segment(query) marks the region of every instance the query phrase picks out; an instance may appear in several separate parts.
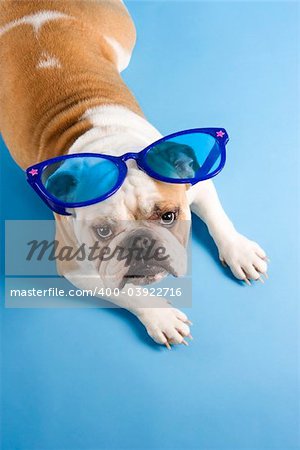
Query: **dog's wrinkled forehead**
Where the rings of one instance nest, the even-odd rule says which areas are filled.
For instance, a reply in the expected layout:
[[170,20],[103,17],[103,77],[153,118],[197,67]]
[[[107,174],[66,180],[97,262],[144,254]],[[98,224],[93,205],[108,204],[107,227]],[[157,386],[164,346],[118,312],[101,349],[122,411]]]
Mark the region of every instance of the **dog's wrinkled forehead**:
[[79,220],[84,221],[92,220],[96,217],[107,217],[119,220],[133,220],[137,219],[141,220],[149,218],[157,205],[163,203],[167,209],[168,205],[171,209],[183,202],[183,197],[187,188],[181,185],[172,185],[156,181],[134,166],[134,164],[129,164],[127,177],[119,190],[109,198],[102,202],[82,208],[76,208],[76,216]]

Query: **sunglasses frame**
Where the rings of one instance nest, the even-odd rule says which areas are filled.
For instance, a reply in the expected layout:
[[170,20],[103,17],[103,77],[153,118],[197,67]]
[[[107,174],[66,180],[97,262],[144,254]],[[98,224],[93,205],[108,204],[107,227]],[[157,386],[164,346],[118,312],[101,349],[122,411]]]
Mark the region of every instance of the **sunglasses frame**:
[[[126,177],[128,171],[126,161],[133,158],[136,161],[138,168],[146,173],[151,177],[159,181],[174,184],[189,184],[193,185],[199,182],[216,176],[224,167],[226,160],[226,145],[229,140],[228,134],[224,128],[194,128],[173,133],[158,140],[148,146],[139,152],[128,152],[118,157],[104,154],[84,153],[72,154],[64,155],[46,160],[31,166],[26,170],[27,180],[30,185],[51,210],[62,215],[73,215],[67,209],[82,207],[102,202],[114,194],[122,185]],[[44,186],[41,178],[44,168],[50,164],[71,158],[82,157],[100,157],[113,162],[117,167],[119,171],[119,175],[115,185],[108,193],[92,200],[82,202],[74,203],[63,202],[57,199],[48,192]],[[200,176],[192,178],[176,179],[165,177],[158,174],[147,165],[146,158],[149,151],[160,143],[176,137],[187,134],[208,134],[215,138],[219,144],[221,159],[219,166],[211,173],[205,176]]]

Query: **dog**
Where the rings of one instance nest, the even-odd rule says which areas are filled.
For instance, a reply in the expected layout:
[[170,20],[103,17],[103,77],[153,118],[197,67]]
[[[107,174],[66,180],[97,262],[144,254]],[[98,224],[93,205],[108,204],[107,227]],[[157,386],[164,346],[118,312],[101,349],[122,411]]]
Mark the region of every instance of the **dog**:
[[[22,169],[41,161],[65,154],[98,153],[118,156],[128,152],[137,152],[162,137],[158,130],[148,122],[133,95],[122,80],[120,73],[128,66],[136,39],[135,26],[122,0],[70,0],[66,1],[46,0],[2,0],[0,6],[0,52],[2,64],[0,75],[0,130],[12,157]],[[267,259],[265,251],[255,242],[246,238],[237,231],[223,209],[212,181],[207,180],[192,186],[159,182],[138,169],[134,161],[129,161],[127,177],[121,188],[105,201],[73,210],[70,216],[55,214],[56,226],[56,238],[60,245],[77,246],[84,242],[92,246],[97,240],[103,248],[108,239],[116,245],[128,247],[139,237],[141,229],[148,239],[157,242],[160,248],[167,248],[169,253],[168,262],[147,265],[143,259],[128,268],[123,261],[58,261],[58,271],[80,289],[107,286],[131,287],[133,294],[129,296],[126,290],[120,295],[110,295],[110,301],[136,315],[154,341],[170,348],[171,344],[187,344],[186,337],[190,336],[190,322],[185,314],[172,306],[163,298],[137,295],[138,286],[158,281],[170,273],[176,276],[184,275],[186,268],[186,248],[192,211],[205,222],[218,248],[220,261],[229,267],[235,276],[249,284],[267,274]],[[47,183],[63,198],[71,197],[77,181],[69,175],[77,172],[66,163],[58,172],[51,175]],[[165,146],[165,171],[172,157],[172,149]],[[190,165],[192,148],[183,148],[184,161]],[[71,179],[67,191],[61,184],[62,176]],[[92,187],[95,174],[89,180]],[[173,222],[172,228],[164,226]],[[136,277],[138,270],[143,276]],[[80,176],[85,173],[82,166]],[[198,168],[189,167],[192,172]]]

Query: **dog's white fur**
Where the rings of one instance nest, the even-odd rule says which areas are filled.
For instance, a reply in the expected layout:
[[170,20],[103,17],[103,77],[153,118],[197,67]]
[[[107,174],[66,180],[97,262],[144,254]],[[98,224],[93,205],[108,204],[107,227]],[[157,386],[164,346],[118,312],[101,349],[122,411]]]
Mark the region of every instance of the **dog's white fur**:
[[123,71],[129,64],[131,57],[131,53],[127,52],[117,41],[117,40],[111,37],[105,35],[105,39],[110,46],[111,46],[115,53],[117,57],[117,65],[119,72]]
[[51,55],[47,52],[42,52],[41,56],[36,66],[37,69],[57,68],[61,68],[61,64],[59,60],[59,59],[52,55]]
[[[190,188],[187,193],[191,210],[197,214],[205,223],[218,248],[220,260],[228,265],[237,278],[243,280],[251,279],[256,280],[267,271],[266,255],[259,245],[238,233],[222,207],[212,181],[208,180],[200,183]],[[100,153],[107,153],[107,149],[113,149],[113,155],[120,155],[128,151],[139,151],[160,137],[160,133],[144,119],[122,107],[106,106],[86,111],[85,116],[89,118],[93,124],[93,128],[78,139],[71,148],[69,153],[91,152]],[[189,335],[190,331],[186,315],[171,306],[161,298],[121,295],[110,299],[116,304],[131,311],[142,321],[151,337],[158,343],[182,343],[185,336]],[[144,195],[150,197],[155,194],[155,184],[145,173],[135,171],[133,179],[129,174],[122,187],[106,204],[98,204],[76,209],[76,216],[78,220],[71,218],[78,240],[82,234],[82,230],[75,227],[83,221],[97,216],[101,210],[102,215],[123,207],[123,217],[126,218],[127,205],[123,203],[121,199],[125,192],[132,192],[129,196],[125,196],[129,202],[134,202],[137,194],[136,188],[144,191]],[[95,268],[89,267],[86,271],[88,277],[82,277],[82,271],[65,274],[66,278],[81,289],[90,289],[102,286],[102,280]],[[136,179],[137,173],[141,178],[140,182]],[[126,285],[133,289],[137,288],[132,285]],[[108,208],[107,212],[102,208]]]
[[33,28],[36,35],[37,35],[42,26],[51,21],[62,19],[70,19],[71,17],[58,11],[44,10],[30,15],[24,16],[21,18],[8,23],[4,26],[0,28],[0,37],[7,32],[12,30],[12,29],[21,25],[31,25]]

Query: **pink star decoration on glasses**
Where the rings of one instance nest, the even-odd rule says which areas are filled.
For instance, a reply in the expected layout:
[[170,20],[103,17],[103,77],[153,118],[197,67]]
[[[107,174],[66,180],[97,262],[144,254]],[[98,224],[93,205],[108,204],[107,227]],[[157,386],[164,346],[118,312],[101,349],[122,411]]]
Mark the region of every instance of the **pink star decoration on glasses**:
[[216,136],[219,137],[224,138],[222,137],[226,134],[221,130],[216,132]]
[[33,176],[37,175],[38,174],[38,170],[36,169],[31,169],[31,171],[29,171],[29,174]]

